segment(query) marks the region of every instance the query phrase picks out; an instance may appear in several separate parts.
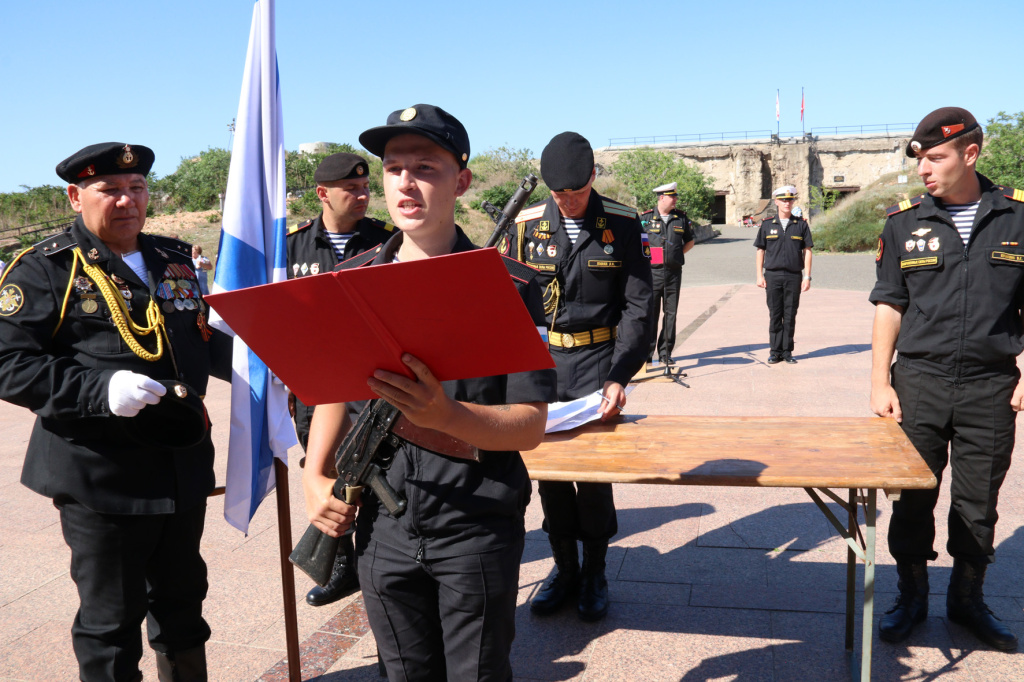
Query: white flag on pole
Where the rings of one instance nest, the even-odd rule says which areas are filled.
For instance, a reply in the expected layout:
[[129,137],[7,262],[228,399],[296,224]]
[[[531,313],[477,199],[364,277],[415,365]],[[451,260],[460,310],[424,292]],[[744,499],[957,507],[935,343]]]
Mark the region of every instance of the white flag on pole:
[[[286,279],[285,229],[286,213],[285,157],[281,101],[275,43],[274,0],[258,0],[254,7],[231,158],[213,293],[235,290]],[[225,519],[245,533],[259,503],[275,487],[273,457],[287,461],[287,449],[297,443],[287,407],[287,394],[282,385],[272,382],[267,366],[236,336],[234,340],[230,432],[225,501]],[[211,325],[231,334],[230,330],[217,313],[211,313]]]

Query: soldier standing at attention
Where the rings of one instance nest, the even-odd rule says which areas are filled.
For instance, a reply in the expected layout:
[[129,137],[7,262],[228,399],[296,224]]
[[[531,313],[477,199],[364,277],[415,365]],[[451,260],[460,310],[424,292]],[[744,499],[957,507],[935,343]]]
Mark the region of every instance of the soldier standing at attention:
[[209,327],[189,245],[176,239],[142,233],[149,196],[146,178],[155,158],[151,149],[140,145],[101,143],[85,147],[56,166],[77,217],[71,228],[20,253],[0,279],[0,398],[32,410],[37,415],[20,481],[27,487],[53,500],[71,556],[70,569],[81,602],[70,632],[81,679],[86,682],[140,680],[141,624],[145,621],[160,680],[207,680],[205,645],[212,633],[201,612],[207,592],[207,567],[200,554],[207,500],[214,487],[214,450],[202,401],[210,375],[231,381],[231,339]]
[[[905,153],[916,160],[927,193],[891,207],[876,254],[877,282],[869,298],[876,305],[872,339],[871,409],[880,416],[895,418],[940,482],[947,463],[951,466],[947,551],[954,560],[946,601],[946,617],[969,628],[979,639],[1003,651],[1017,648],[1017,636],[994,616],[984,601],[983,586],[987,565],[993,561],[998,493],[1010,465],[1015,436],[1016,415],[1024,400],[1016,359],[1024,347],[1021,340],[1024,263],[1024,191],[997,186],[974,170],[983,142],[983,130],[966,109],[947,107],[930,112],[919,124]],[[939,494],[939,488],[928,490],[905,490],[894,504],[888,534],[889,551],[897,563],[899,595],[893,608],[880,618],[879,636],[887,642],[900,642],[927,616],[929,588],[927,562],[936,559],[934,510]]]
[[[639,217],[649,238],[651,248],[663,248],[663,263],[652,263],[653,297],[651,328],[652,340],[650,359],[656,355],[664,365],[673,365],[672,353],[675,345],[677,308],[681,284],[681,269],[685,262],[685,255],[695,246],[690,222],[686,213],[677,209],[677,183],[673,182],[656,187],[653,191],[657,196],[657,203],[655,208],[644,213]],[[655,339],[660,309],[663,316],[661,330]]]
[[[650,349],[651,272],[648,246],[635,210],[606,198],[591,189],[597,172],[590,142],[575,132],[556,134],[542,152],[541,173],[552,194],[546,201],[523,210],[517,218],[516,235],[498,242],[499,250],[540,270],[537,280],[544,290],[550,349],[556,364],[559,401],[572,400],[599,391],[603,393],[602,419],[613,417],[626,405],[624,387],[642,367]],[[544,514],[543,526],[550,538],[557,574],[541,588],[530,606],[538,614],[552,613],[579,590],[578,613],[585,620],[600,620],[608,611],[608,590],[604,567],[609,541],[618,531],[611,483],[539,482],[539,488]],[[583,563],[580,569],[576,541],[582,540]]]
[[[360,156],[350,153],[335,153],[324,158],[315,171],[316,193],[322,204],[322,211],[315,219],[289,228],[286,239],[289,279],[329,272],[340,262],[374,248],[387,241],[394,229],[393,225],[365,217],[369,200],[368,162]],[[323,587],[315,586],[306,594],[306,602],[314,607],[333,603],[359,588],[352,536],[350,532],[341,540],[335,565],[329,583]],[[300,444],[305,452],[307,447],[313,407],[305,405],[293,394],[289,394],[289,403]],[[309,349],[314,352],[328,352],[324,349]],[[345,352],[342,347],[335,352]]]
[[767,289],[767,303],[770,314],[770,352],[767,364],[775,364],[783,360],[791,365],[797,362],[792,356],[794,344],[795,321],[801,293],[810,290],[813,241],[808,223],[791,212],[797,196],[795,186],[787,185],[772,192],[778,212],[776,216],[763,221],[755,238],[757,286]]

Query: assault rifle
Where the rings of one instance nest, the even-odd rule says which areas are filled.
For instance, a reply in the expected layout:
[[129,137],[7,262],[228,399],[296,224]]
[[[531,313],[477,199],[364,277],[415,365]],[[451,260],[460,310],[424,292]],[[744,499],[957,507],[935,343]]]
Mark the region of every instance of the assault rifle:
[[484,201],[482,206],[487,213],[495,223],[495,229],[485,244],[484,248],[493,247],[498,241],[501,235],[510,225],[514,224],[515,219],[521,210],[526,204],[532,192],[537,187],[538,178],[532,173],[526,176],[505,206],[501,211],[488,202]]
[[[333,490],[333,495],[349,504],[356,504],[364,487],[369,487],[393,517],[400,517],[405,511],[407,503],[387,482],[385,472],[390,466],[396,451],[405,440],[436,453],[458,458],[479,461],[479,453],[476,447],[436,430],[415,426],[394,406],[379,398],[368,402],[345,437],[336,457],[338,475]],[[303,571],[319,585],[325,586],[330,578],[340,540],[324,533],[311,524],[296,545],[288,560]]]

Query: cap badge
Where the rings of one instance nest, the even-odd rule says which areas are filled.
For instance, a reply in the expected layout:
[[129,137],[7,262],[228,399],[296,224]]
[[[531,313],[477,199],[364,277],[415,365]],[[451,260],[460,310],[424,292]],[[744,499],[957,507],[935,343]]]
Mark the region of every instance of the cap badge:
[[365,171],[364,170],[363,166],[360,164],[356,166],[356,171],[357,175],[363,175]]
[[947,126],[942,126],[941,129],[944,138],[947,138],[954,134],[960,132],[965,128],[964,124],[957,124],[953,125]]
[[413,120],[416,117],[417,113],[416,109],[412,107],[406,109],[401,113],[400,118],[401,121],[406,122]]
[[468,155],[465,153],[463,153],[461,157],[461,160],[465,162],[468,158]]
[[137,160],[132,151],[129,145],[125,144],[123,151],[116,163],[120,168],[131,168],[137,165]]
[[180,384],[175,384],[174,391],[177,396],[182,399],[186,398],[188,394],[186,387]]
[[922,147],[921,143],[919,141],[913,140],[910,144],[911,148],[914,152],[918,152],[921,151]]
[[79,178],[89,177],[95,175],[96,171],[94,165],[90,164],[78,174]]

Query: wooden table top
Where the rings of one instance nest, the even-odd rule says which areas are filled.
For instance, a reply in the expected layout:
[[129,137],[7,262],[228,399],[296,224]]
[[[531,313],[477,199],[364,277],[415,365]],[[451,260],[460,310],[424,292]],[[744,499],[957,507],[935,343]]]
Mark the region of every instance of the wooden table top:
[[521,453],[533,480],[727,486],[906,489],[933,488],[936,484],[935,477],[894,420],[877,418],[787,417],[718,417],[625,415],[614,423],[593,422],[570,431],[549,434],[539,448]]

